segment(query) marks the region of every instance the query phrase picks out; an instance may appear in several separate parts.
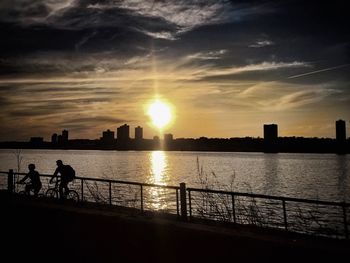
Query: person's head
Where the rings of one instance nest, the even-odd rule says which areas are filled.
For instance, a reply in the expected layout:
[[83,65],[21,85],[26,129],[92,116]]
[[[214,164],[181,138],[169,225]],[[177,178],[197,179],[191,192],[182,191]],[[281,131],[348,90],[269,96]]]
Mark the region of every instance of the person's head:
[[57,166],[62,166],[63,164],[62,160],[57,160],[56,162]]
[[31,163],[31,164],[28,165],[28,169],[31,171],[35,170],[35,165]]

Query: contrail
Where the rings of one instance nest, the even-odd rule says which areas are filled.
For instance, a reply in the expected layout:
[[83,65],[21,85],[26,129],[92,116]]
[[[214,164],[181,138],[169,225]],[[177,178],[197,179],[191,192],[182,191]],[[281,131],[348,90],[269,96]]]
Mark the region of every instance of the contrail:
[[333,67],[323,69],[314,71],[301,74],[288,77],[288,79],[291,79],[305,76],[318,73],[321,72],[333,70],[345,67],[350,65],[350,62],[349,64],[345,64]]

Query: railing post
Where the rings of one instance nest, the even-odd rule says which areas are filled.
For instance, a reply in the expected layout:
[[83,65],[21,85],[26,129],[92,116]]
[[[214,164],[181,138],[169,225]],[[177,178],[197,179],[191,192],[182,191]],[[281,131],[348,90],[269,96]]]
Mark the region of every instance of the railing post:
[[13,193],[14,187],[13,189],[14,185],[14,176],[13,169],[9,169],[8,176],[8,193]]
[[179,207],[179,198],[178,189],[176,189],[176,204],[177,216],[179,217],[180,216]]
[[192,219],[192,206],[191,199],[192,201],[191,196],[191,192],[189,189],[188,193],[189,203],[189,215],[191,221]]
[[286,207],[285,201],[286,200],[282,199],[283,210],[284,222],[285,230],[288,230],[287,218]]
[[143,214],[144,210],[143,197],[143,186],[141,183],[140,188],[141,202],[141,211]]
[[84,179],[81,179],[81,200],[83,203],[84,199]]
[[109,204],[112,205],[112,192],[111,185],[111,181],[109,181]]
[[234,223],[236,223],[236,219],[235,206],[235,198],[234,194],[231,195],[232,199],[232,214]]
[[181,216],[182,220],[187,221],[187,209],[186,192],[186,184],[184,183],[180,183],[180,196],[181,212]]
[[345,203],[343,206],[342,204],[343,212],[344,227],[345,233],[345,238],[348,239],[349,239],[349,235],[347,223],[346,207]]

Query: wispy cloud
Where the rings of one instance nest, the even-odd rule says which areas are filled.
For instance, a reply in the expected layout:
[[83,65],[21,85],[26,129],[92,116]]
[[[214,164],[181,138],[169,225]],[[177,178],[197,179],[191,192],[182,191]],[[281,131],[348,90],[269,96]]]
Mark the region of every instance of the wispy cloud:
[[250,45],[249,46],[249,47],[254,48],[260,48],[268,46],[271,46],[275,44],[273,41],[265,39],[266,40],[258,40],[254,43]]
[[[40,0],[36,1],[22,0],[14,0],[12,1],[5,1],[0,4],[0,14],[2,14],[2,20],[20,22],[25,26],[29,26],[33,24],[45,24],[54,27],[66,27],[72,29],[127,26],[141,29],[146,34],[156,38],[175,39],[175,34],[170,38],[167,34],[186,32],[196,27],[209,24],[218,23],[225,21],[225,15],[227,11],[232,9],[231,4],[224,0],[196,1],[181,0],[177,1],[163,0],[165,1],[123,0],[117,1],[111,0],[99,1],[89,0],[85,1],[71,0],[60,0],[52,1]],[[178,30],[176,32],[166,31],[167,25],[171,25]]]
[[188,59],[192,59],[207,60],[216,60],[222,58],[225,53],[227,53],[227,50],[223,49],[215,51],[200,52],[192,54],[187,56]]
[[50,16],[54,16],[59,13],[63,11],[71,8],[75,6],[78,1],[74,0],[57,0],[53,1],[39,0],[34,1],[30,0],[5,0],[1,2],[0,7],[1,20],[6,20],[4,21],[10,22],[14,21],[22,23],[24,26],[28,26],[34,23],[45,23]]
[[76,42],[75,49],[78,50],[79,50],[81,46],[82,46],[97,34],[97,31],[96,31],[92,32],[92,33],[85,36],[77,43]]
[[156,39],[162,39],[171,40],[175,40],[177,39],[176,35],[175,35],[170,32],[164,31],[156,32],[152,32],[145,30],[138,30],[138,31],[143,33],[144,34],[152,37]]
[[89,0],[58,0],[54,1],[40,0],[33,1],[27,0],[5,0],[0,5],[0,21],[14,22],[22,24],[23,27],[29,27],[35,25],[43,25],[54,28],[61,28],[69,30],[75,30],[105,28],[119,28],[119,30],[124,30],[137,31],[154,38],[172,40],[178,39],[181,34],[206,25],[221,24],[240,21],[253,15],[258,15],[267,13],[272,10],[265,5],[233,4],[226,0],[180,0],[176,1],[168,0],[157,1],[133,0],[105,0],[101,1]]
[[292,84],[278,81],[274,81],[272,82],[262,82],[247,88],[240,92],[237,97],[244,101],[249,101],[254,106],[263,111],[286,111],[292,109],[303,109],[305,106],[319,102],[332,95],[338,95],[340,91],[335,88],[336,83],[327,83],[319,85]]
[[187,31],[202,25],[208,24],[217,23],[224,19],[223,14],[226,9],[231,9],[230,4],[225,1],[220,0],[198,1],[190,1],[186,0],[174,1],[169,0],[161,1],[145,1],[141,0],[129,1],[125,0],[120,2],[120,7],[130,10],[140,15],[148,17],[159,17],[175,25],[179,26],[181,32]]
[[295,61],[293,62],[264,62],[257,64],[252,64],[244,66],[218,69],[209,70],[203,75],[201,77],[221,76],[228,75],[232,75],[239,74],[247,72],[262,71],[266,71],[282,69],[287,68],[310,67],[309,63],[304,62]]
[[331,94],[331,90],[323,89],[319,89],[321,90],[309,90],[293,92],[294,93],[288,94],[283,96],[277,100],[272,102],[270,105],[266,105],[268,109],[272,107],[275,110],[285,110],[295,108],[299,108],[302,106],[307,105],[318,102],[322,100],[326,97]]

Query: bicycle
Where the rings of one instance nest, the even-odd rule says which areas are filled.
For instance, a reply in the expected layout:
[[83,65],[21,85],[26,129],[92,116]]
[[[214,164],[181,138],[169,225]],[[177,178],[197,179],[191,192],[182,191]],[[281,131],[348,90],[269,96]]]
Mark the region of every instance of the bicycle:
[[[55,184],[53,185],[55,186],[50,188],[45,192],[45,196],[49,198],[59,198],[59,184],[60,180],[58,178],[56,181],[51,184]],[[64,192],[64,199],[66,200],[70,200],[75,202],[79,202],[80,198],[79,199],[79,195],[76,190],[69,189],[69,190]],[[52,183],[48,183],[50,184]]]
[[[19,191],[18,194],[21,195],[31,196],[35,196],[34,189],[32,188],[28,191],[26,190],[27,186],[31,185],[31,183],[25,182],[18,182],[20,181],[16,182],[16,184],[20,184],[25,185],[24,190]],[[39,193],[38,193],[37,197],[43,197],[44,195],[45,194]]]

